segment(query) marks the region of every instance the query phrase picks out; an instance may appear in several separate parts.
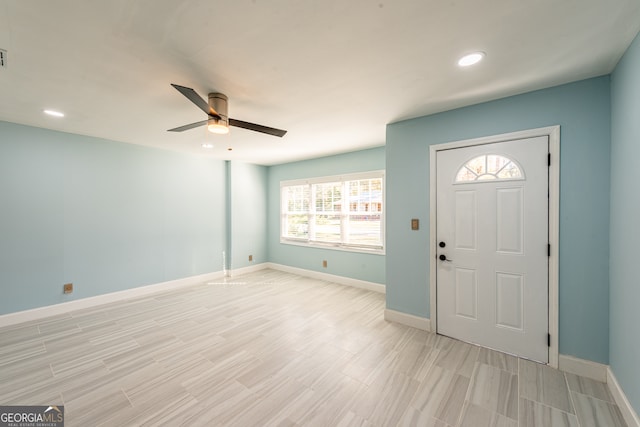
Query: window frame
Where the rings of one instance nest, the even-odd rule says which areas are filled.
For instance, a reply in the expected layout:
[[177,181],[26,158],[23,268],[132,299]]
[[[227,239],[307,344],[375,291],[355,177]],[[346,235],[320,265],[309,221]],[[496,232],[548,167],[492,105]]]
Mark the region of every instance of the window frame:
[[[280,222],[280,243],[307,247],[311,247],[372,254],[385,254],[385,190],[386,186],[384,169],[365,172],[290,180],[280,181],[280,204],[279,208]],[[335,212],[340,219],[340,242],[317,241],[312,239],[315,215],[327,214],[323,211],[318,212],[316,208],[315,185],[322,184],[340,183],[342,198],[348,197],[349,191],[347,183],[351,181],[365,180],[367,179],[381,179],[382,185],[382,198],[380,211],[371,213],[380,214],[380,245],[370,245],[347,242],[348,233],[347,233],[349,218],[355,214],[350,212],[350,202],[342,202],[340,211]],[[291,213],[287,211],[287,198],[284,193],[286,188],[294,186],[304,186],[308,186],[307,193],[309,197],[308,204],[308,230],[306,238],[297,238],[283,235],[287,229],[287,218]]]

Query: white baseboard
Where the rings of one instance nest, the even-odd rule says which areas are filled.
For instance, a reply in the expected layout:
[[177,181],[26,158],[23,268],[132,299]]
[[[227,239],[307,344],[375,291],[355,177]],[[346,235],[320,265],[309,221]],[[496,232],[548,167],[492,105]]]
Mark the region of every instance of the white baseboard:
[[229,270],[228,273],[229,277],[239,276],[240,275],[247,274],[262,270],[268,268],[269,268],[269,263],[259,263],[261,264],[257,264],[245,267],[234,269]]
[[[0,327],[4,327],[63,314],[76,310],[84,309],[119,301],[148,295],[160,292],[189,286],[209,281],[225,278],[225,271],[219,271],[160,283],[158,283],[71,301],[17,312],[0,315]],[[364,289],[381,293],[385,293],[385,286],[380,284],[292,267],[271,263],[261,263],[255,265],[227,271],[227,275],[231,277],[254,272],[267,268],[271,268],[291,273]]]
[[607,371],[608,365],[601,364],[596,362],[578,358],[572,356],[560,354],[559,357],[559,364],[558,368],[563,371],[593,379],[602,382],[607,382]]
[[273,263],[265,263],[265,268],[271,268],[277,270],[308,277],[363,289],[381,293],[385,293],[385,285],[336,275],[309,270]]
[[629,427],[640,427],[640,419],[628,400],[612,371],[609,365],[607,367],[607,383],[610,391],[626,422]]
[[190,286],[210,280],[218,279],[224,277],[224,273],[220,271],[179,279],[129,289],[110,293],[37,308],[11,313],[0,315],[0,327],[10,326],[15,324],[37,320],[58,315],[65,314],[71,311],[89,308],[109,303],[143,296],[169,290]]
[[395,322],[399,323],[422,330],[426,331],[431,332],[431,323],[429,318],[425,318],[401,312],[389,309],[385,309],[384,314],[384,319],[388,321]]

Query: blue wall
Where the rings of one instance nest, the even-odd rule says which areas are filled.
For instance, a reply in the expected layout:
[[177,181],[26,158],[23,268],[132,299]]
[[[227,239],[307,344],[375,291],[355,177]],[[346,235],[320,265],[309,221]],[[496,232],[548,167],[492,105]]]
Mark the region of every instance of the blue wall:
[[[230,162],[229,187],[231,207],[230,221],[231,236],[229,240],[231,248],[230,268],[236,269],[269,261],[267,255],[267,167],[237,162]],[[253,255],[253,261],[248,261],[249,255]]]
[[[268,192],[269,196],[268,211],[268,228],[269,260],[274,263],[362,280],[381,284],[385,284],[384,255],[359,253],[298,246],[280,243],[280,181],[328,176],[385,169],[385,147],[381,147],[361,151],[280,165],[270,167],[268,173]],[[322,267],[322,260],[328,260],[328,268]]]
[[[222,271],[222,252],[225,248],[225,162],[161,150],[7,123],[0,121],[0,287],[2,291],[0,314],[8,313],[201,274]],[[74,293],[63,296],[62,284],[74,282]]]
[[636,268],[638,261],[640,234],[640,200],[638,188],[640,181],[640,38],[638,35],[612,75],[612,100],[611,183],[610,270],[610,362],[612,370],[636,412],[640,414],[640,338],[637,329],[640,324],[640,277]]
[[[560,258],[560,326],[559,353],[608,364],[609,316],[608,292],[609,226],[610,118],[610,79],[605,76],[507,98],[451,111],[388,125],[386,152],[387,192],[387,245],[386,266],[387,308],[423,317],[429,318],[429,229],[429,145],[561,124]],[[424,225],[418,232],[410,230],[410,218],[419,218]]]

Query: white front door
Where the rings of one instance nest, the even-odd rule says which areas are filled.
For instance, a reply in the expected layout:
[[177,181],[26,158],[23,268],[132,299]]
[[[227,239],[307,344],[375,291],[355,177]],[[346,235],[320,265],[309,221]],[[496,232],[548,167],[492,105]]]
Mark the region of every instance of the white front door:
[[436,159],[436,182],[437,288],[437,333],[449,336],[544,363],[548,362],[548,163],[548,136],[438,151]]

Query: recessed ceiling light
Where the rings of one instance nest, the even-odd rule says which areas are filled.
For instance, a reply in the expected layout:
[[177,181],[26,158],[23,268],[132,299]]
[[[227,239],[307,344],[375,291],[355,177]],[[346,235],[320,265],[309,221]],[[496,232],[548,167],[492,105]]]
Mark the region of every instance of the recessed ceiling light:
[[476,52],[466,55],[459,59],[458,64],[459,66],[464,67],[468,66],[473,65],[479,62],[484,58],[485,54],[484,52]]
[[45,114],[56,117],[63,117],[65,116],[64,113],[58,111],[45,109],[44,112]]
[[209,143],[203,143],[201,144],[202,148],[207,149],[211,149],[215,146],[213,144]]

